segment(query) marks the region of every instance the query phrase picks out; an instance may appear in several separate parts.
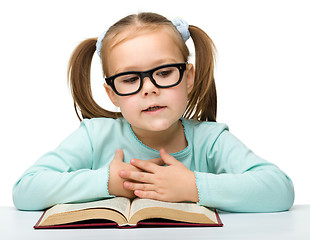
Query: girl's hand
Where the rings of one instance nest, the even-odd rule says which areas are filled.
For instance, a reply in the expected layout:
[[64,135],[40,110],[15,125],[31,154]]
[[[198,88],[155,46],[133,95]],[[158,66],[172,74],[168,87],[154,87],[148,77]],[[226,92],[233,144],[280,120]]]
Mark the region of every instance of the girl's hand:
[[160,157],[167,166],[160,166],[151,162],[134,159],[131,160],[131,165],[142,170],[145,172],[135,171],[129,169],[120,171],[120,176],[124,179],[128,179],[128,181],[124,181],[124,188],[128,190],[133,191],[135,195],[139,197],[171,202],[181,202],[186,201],[197,202],[199,201],[198,192],[196,187],[195,174],[169,154],[164,149],[160,149]]
[[109,193],[110,195],[119,196],[130,198],[134,198],[135,196],[132,190],[128,190],[123,187],[124,179],[120,178],[118,174],[118,172],[122,170],[123,169],[125,169],[129,171],[139,171],[137,168],[128,163],[124,163],[123,161],[124,157],[124,152],[120,149],[118,149],[115,154],[113,159],[110,164],[109,169],[109,180],[108,185]]
[[[120,177],[119,174],[120,171],[141,172],[142,170],[128,163],[124,163],[123,161],[124,157],[124,152],[120,149],[118,149],[115,154],[113,159],[110,164],[109,171],[109,180],[108,185],[109,193],[110,195],[127,197],[128,198],[132,198],[136,197],[133,191],[129,189],[124,188],[123,186],[124,182],[126,179]],[[148,160],[148,162],[150,162],[156,165],[163,165],[163,161],[159,158],[157,159]]]

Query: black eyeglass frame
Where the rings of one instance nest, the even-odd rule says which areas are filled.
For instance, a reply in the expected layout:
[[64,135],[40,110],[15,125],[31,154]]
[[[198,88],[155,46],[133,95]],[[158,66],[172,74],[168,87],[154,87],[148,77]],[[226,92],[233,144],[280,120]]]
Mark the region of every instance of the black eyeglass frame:
[[[106,83],[110,86],[117,95],[121,96],[125,96],[132,95],[137,93],[142,89],[143,83],[143,78],[148,77],[154,85],[158,88],[168,88],[173,87],[179,84],[182,80],[184,73],[185,72],[187,63],[173,63],[171,64],[167,64],[159,66],[150,70],[144,71],[143,72],[139,71],[129,71],[116,74],[105,78]],[[114,80],[118,77],[123,76],[121,75],[126,75],[128,74],[136,74],[138,75],[140,79],[140,83],[139,88],[135,91],[131,93],[125,93],[127,94],[119,93],[115,87]],[[175,83],[171,85],[163,86],[158,85],[153,77],[153,73],[158,70],[162,68],[166,68],[167,67],[177,67],[179,71],[180,75],[179,80]]]

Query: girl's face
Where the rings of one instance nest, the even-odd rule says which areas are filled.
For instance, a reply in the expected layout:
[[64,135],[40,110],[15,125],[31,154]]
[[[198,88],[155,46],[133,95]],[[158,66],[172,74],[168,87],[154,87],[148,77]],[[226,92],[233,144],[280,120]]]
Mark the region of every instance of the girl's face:
[[[176,86],[169,88],[158,88],[152,83],[148,77],[144,78],[142,88],[137,94],[126,96],[122,96],[116,95],[110,87],[105,84],[105,88],[111,100],[115,106],[119,107],[125,119],[130,123],[132,128],[135,133],[143,131],[165,131],[177,125],[179,120],[185,111],[187,104],[187,96],[193,87],[194,79],[194,70],[192,65],[188,64],[181,83]],[[110,76],[119,73],[127,71],[146,71],[161,65],[173,63],[181,63],[185,61],[180,51],[165,26],[157,31],[150,32],[119,43],[110,50],[108,54],[108,71]]]

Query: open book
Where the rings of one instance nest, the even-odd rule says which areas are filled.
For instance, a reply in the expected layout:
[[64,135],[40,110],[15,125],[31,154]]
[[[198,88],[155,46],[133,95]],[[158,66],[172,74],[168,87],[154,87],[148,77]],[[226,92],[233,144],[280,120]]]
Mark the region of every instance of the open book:
[[223,225],[216,211],[193,203],[175,203],[165,202],[147,199],[141,199],[137,198],[132,201],[123,197],[116,197],[114,198],[85,203],[67,204],[58,204],[45,211],[37,223],[34,227],[35,229],[42,228],[72,228],[95,227],[116,227],[125,228],[141,226],[147,226],[151,227],[162,226],[223,226]]

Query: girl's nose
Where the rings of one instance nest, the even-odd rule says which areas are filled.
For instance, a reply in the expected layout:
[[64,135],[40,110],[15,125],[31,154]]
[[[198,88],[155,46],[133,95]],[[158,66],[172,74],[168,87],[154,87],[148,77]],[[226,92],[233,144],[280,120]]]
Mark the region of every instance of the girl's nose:
[[159,92],[159,89],[153,84],[149,77],[145,77],[143,80],[142,92],[143,96],[146,96],[150,94],[155,94],[156,96]]

